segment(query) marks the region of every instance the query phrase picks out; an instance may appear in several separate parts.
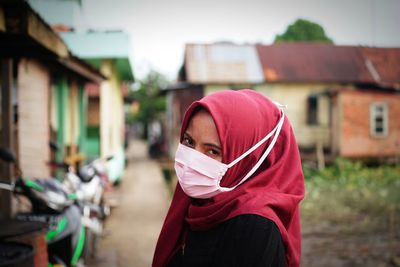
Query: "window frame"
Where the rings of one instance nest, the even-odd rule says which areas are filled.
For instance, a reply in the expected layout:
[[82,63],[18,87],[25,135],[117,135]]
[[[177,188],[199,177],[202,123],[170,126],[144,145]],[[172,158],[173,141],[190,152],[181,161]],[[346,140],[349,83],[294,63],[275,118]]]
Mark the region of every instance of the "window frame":
[[307,110],[306,121],[308,126],[317,126],[319,125],[318,114],[318,96],[314,94],[312,94],[307,97]]
[[[384,102],[374,102],[370,104],[370,135],[375,138],[386,138],[389,134],[389,108],[388,103]],[[382,127],[382,132],[377,131],[378,126],[378,122],[377,121],[378,117],[382,117],[382,122],[381,129]],[[376,110],[379,108],[383,109],[380,111]],[[378,114],[378,113],[382,113],[383,114]]]

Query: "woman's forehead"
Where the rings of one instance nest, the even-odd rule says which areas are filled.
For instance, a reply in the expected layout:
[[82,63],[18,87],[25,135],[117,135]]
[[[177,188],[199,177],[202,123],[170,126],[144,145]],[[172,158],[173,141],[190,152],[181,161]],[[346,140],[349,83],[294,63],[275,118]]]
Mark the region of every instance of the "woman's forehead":
[[199,137],[208,137],[214,139],[214,141],[218,141],[219,143],[219,138],[215,123],[210,113],[203,109],[197,112],[190,118],[188,126],[186,130],[190,134]]

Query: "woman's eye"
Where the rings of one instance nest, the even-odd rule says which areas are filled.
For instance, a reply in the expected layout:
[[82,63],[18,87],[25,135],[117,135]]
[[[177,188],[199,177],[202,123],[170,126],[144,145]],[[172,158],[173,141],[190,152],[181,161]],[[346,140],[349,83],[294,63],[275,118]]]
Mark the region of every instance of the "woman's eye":
[[193,142],[190,138],[186,137],[184,137],[183,140],[183,144],[187,146],[192,147],[193,146]]
[[211,149],[207,152],[210,154],[215,156],[219,156],[220,155],[220,151],[213,149]]

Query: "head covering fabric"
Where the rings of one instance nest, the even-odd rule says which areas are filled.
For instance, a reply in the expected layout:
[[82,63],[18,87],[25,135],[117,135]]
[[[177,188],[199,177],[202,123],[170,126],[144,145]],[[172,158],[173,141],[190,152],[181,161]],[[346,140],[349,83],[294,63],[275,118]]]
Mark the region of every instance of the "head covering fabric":
[[[304,198],[304,180],[298,148],[291,125],[286,117],[276,143],[268,156],[261,166],[249,179],[232,191],[219,194],[202,205],[193,205],[192,199],[185,194],[178,183],[168,212],[158,240],[153,260],[153,267],[165,266],[177,250],[181,247],[187,227],[192,230],[206,230],[212,228],[229,219],[239,215],[248,214],[256,214],[274,221],[280,231],[285,245],[287,266],[300,266],[301,238],[299,208],[299,202]],[[190,121],[193,111],[201,107],[210,113],[216,126],[222,149],[222,162],[228,164],[241,155],[268,134],[277,124],[281,116],[281,112],[274,102],[254,90],[244,89],[235,91],[231,90],[226,90],[211,94],[198,101],[193,102],[186,112],[183,121],[181,131],[181,141]],[[256,163],[270,143],[270,139],[267,142],[229,169],[221,181],[221,186],[230,187],[236,185]]]

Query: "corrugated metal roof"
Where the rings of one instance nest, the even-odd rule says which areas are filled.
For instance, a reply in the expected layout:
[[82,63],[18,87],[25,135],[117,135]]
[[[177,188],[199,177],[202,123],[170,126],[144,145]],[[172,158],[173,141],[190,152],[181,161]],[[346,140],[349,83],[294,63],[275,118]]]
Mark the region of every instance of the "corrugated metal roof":
[[186,46],[185,63],[186,81],[193,84],[200,84],[221,83],[230,84],[272,82],[317,82],[375,84],[388,87],[400,88],[400,48],[374,48],[355,46],[341,46],[329,44],[309,43],[283,43],[268,45],[236,45],[228,43],[219,43],[215,44],[190,44]]
[[363,54],[367,62],[369,68],[376,82],[387,85],[395,85],[400,86],[400,48],[365,48],[361,48]]
[[373,82],[374,80],[366,65],[363,55],[358,47],[343,46],[339,46],[327,44],[309,43],[282,43],[270,45],[257,45],[257,50],[259,54],[264,73],[265,81],[270,82],[284,81],[291,82],[357,82],[364,83]]
[[236,45],[228,43],[219,43],[211,45],[201,44],[190,44],[186,46],[185,63],[185,68],[188,82],[196,84],[213,83],[260,83],[264,81],[262,70],[255,47],[251,45]]

